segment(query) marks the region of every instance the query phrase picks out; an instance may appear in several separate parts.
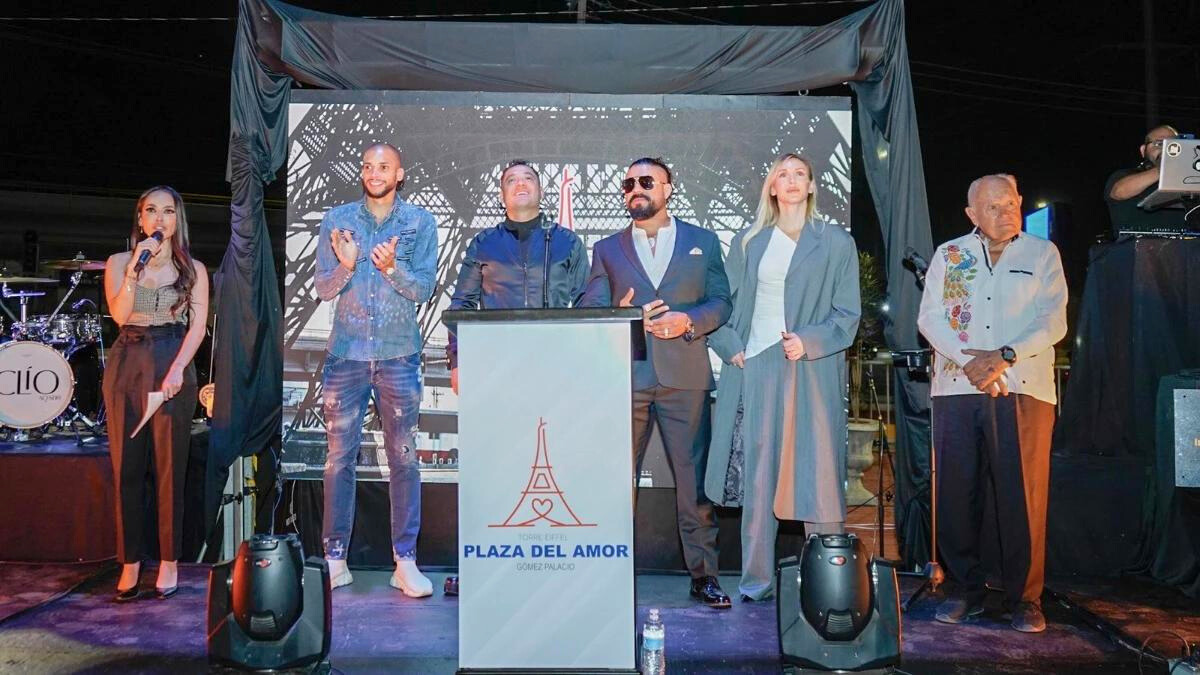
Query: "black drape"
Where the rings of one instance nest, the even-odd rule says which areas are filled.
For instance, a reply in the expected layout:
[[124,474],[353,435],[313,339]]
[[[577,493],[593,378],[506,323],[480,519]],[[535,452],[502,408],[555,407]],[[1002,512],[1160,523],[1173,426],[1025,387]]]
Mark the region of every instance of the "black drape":
[[863,143],[863,164],[882,229],[892,318],[886,334],[893,348],[917,347],[916,314],[920,295],[901,266],[904,248],[910,246],[927,256],[933,250],[905,37],[903,0],[883,0],[823,27],[783,27],[477,23],[384,21],[342,17],[297,8],[274,0],[241,0],[231,88],[231,138],[228,174],[234,185],[234,238],[220,270],[232,277],[221,284],[218,337],[227,356],[218,372],[213,438],[219,460],[256,452],[280,426],[279,390],[281,379],[279,302],[261,210],[261,187],[283,164],[286,154],[286,115],[292,82],[333,89],[369,89],[588,93],[783,94],[848,82],[857,95],[857,127]]
[[211,526],[215,521],[230,464],[237,456],[251,456],[265,449],[280,432],[282,397],[282,316],[278,282],[263,209],[263,187],[270,174],[260,173],[270,162],[238,135],[230,142],[232,235],[216,279],[218,321],[215,341],[221,357],[214,361],[216,390],[209,456],[206,464],[205,519]]
[[[1062,524],[1050,530],[1061,540],[1048,545],[1057,550],[1058,571],[1079,570],[1116,575],[1122,568],[1095,569],[1096,559],[1114,561],[1195,594],[1200,593],[1200,559],[1194,527],[1200,520],[1200,500],[1174,488],[1173,467],[1161,458],[1170,456],[1163,434],[1173,434],[1159,382],[1176,382],[1179,371],[1200,367],[1200,240],[1131,237],[1093,248],[1080,310],[1075,349],[1054,438],[1051,479],[1051,520]],[[1081,469],[1099,477],[1085,492],[1077,488]],[[1140,527],[1128,527],[1130,520],[1140,513]]]
[[[907,373],[897,369],[897,377],[893,388],[894,414],[896,429],[896,444],[894,462],[896,493],[894,515],[900,558],[907,569],[920,568],[931,559],[931,460],[930,449],[931,439],[929,382],[912,381]],[[906,384],[901,377],[909,380]]]

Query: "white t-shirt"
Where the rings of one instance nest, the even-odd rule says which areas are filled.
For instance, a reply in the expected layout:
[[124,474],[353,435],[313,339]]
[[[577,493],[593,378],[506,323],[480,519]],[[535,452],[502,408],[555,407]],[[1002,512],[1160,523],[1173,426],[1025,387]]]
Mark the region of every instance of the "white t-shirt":
[[770,239],[758,267],[758,277],[753,316],[745,351],[745,359],[757,355],[781,340],[781,332],[787,331],[784,308],[784,295],[786,276],[797,244],[776,227],[771,227]]

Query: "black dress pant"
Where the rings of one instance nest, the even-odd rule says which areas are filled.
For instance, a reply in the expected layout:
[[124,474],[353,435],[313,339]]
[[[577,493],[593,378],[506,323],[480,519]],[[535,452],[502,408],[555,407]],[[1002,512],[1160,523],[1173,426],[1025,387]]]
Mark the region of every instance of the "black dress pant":
[[1021,601],[1039,603],[1043,585],[1050,446],[1054,419],[1054,405],[1023,394],[993,397],[986,394],[934,396],[932,406],[933,436],[937,466],[937,499],[938,547],[950,578],[969,599],[981,600],[985,592],[986,570],[981,554],[984,523],[985,496],[994,500],[1000,555],[999,561],[1006,605],[1010,607]]
[[693,578],[717,575],[717,523],[712,503],[704,497],[702,490],[710,435],[709,392],[701,390],[683,390],[657,386],[653,388],[633,391],[633,441],[635,481],[639,475],[652,428],[651,420],[657,421],[668,460],[674,473],[678,525],[685,562]]
[[136,563],[146,555],[144,537],[145,527],[146,475],[152,473],[157,497],[158,560],[178,561],[182,554],[184,484],[191,436],[191,425],[197,401],[197,383],[194,365],[190,362],[185,370],[183,387],[173,398],[165,402],[134,438],[128,438],[144,414],[148,392],[160,390],[162,381],[178,352],[187,328],[184,323],[161,326],[124,326],[109,354],[104,376],[103,390],[108,417],[107,425],[117,498],[117,554],[121,563]]

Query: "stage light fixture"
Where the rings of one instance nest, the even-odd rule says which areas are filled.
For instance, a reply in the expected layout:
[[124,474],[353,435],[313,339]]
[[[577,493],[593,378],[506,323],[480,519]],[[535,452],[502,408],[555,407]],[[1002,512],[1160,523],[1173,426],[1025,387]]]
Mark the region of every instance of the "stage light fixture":
[[207,648],[209,661],[251,670],[275,670],[320,666],[328,654],[331,642],[331,608],[328,565],[322,557],[310,557],[305,562],[299,538],[293,535],[256,535],[241,544],[235,559],[212,566],[209,577],[207,620]]
[[777,569],[777,611],[781,653],[785,663],[815,670],[860,671],[881,669],[900,664],[901,630],[899,594],[895,562],[870,558],[865,545],[853,534],[813,534],[808,537],[799,559],[792,557],[781,560]]

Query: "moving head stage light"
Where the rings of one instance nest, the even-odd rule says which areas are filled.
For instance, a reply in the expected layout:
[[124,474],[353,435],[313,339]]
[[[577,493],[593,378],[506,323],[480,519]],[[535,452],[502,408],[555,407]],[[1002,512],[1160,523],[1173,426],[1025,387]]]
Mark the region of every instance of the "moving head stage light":
[[210,661],[251,669],[283,669],[309,667],[322,662],[329,653],[331,641],[331,607],[328,566],[323,558],[311,557],[304,561],[301,544],[296,534],[286,535],[257,535],[242,543],[234,560],[215,565],[210,571],[208,592],[207,647]]
[[895,563],[881,559],[870,559],[865,545],[853,534],[813,534],[808,537],[799,559],[792,557],[781,560],[777,572],[777,608],[781,652],[785,663],[810,669],[856,671],[883,668],[899,664],[901,649],[901,628],[899,596]]

